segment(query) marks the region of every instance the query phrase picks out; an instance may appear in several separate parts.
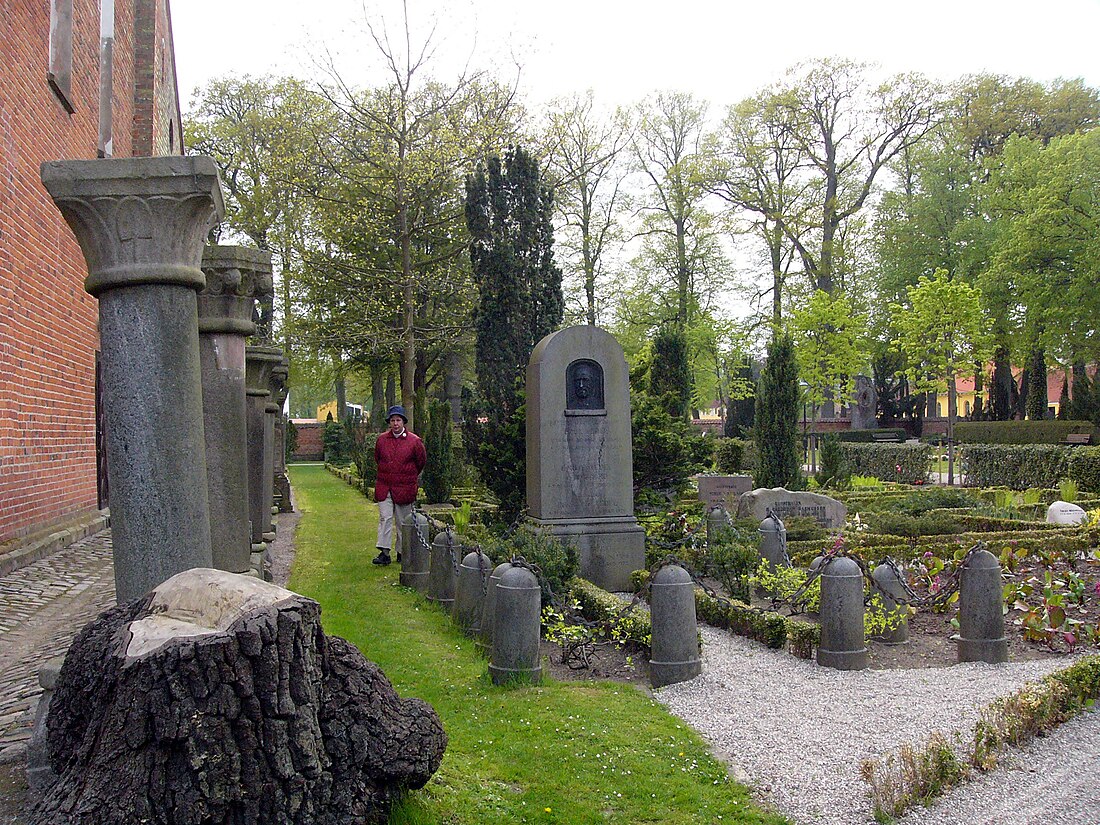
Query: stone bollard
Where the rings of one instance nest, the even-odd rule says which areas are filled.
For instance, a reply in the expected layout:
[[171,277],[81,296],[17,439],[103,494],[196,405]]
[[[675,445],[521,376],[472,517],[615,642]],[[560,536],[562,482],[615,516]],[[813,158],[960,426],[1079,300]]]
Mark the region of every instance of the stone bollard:
[[1003,596],[1000,565],[996,556],[983,549],[972,553],[961,571],[959,594],[959,607],[958,662],[982,661],[995,664],[1008,662],[1007,641],[1004,634]]
[[198,314],[202,383],[202,393],[211,533],[212,567],[242,574],[251,568],[251,543],[248,486],[247,435],[247,407],[245,383],[245,339],[254,332],[253,315],[255,290],[271,280],[271,253],[238,246],[206,246],[201,262],[207,285],[198,295]]
[[505,572],[512,568],[511,563],[506,561],[498,565],[494,568],[487,581],[483,602],[482,618],[480,624],[478,646],[488,653],[492,651],[496,597],[496,588]]
[[460,565],[453,608],[453,619],[471,637],[479,634],[487,579],[492,570],[491,561],[484,553],[475,550],[467,554]]
[[729,515],[722,507],[713,507],[707,513],[706,527],[707,533],[707,548],[713,548],[719,535],[731,525]]
[[209,567],[212,558],[204,438],[196,293],[206,285],[201,266],[203,243],[210,228],[224,213],[217,167],[209,157],[170,157],[56,161],[41,164],[41,180],[80,244],[88,268],[85,290],[98,299],[104,418],[106,422],[115,581],[118,604],[137,599],[174,574],[195,567]]
[[454,535],[452,531],[446,530],[438,533],[432,544],[428,582],[427,598],[438,604],[446,610],[450,611],[455,600],[456,578],[455,564]]
[[760,538],[759,554],[761,559],[767,562],[770,570],[782,567],[790,567],[790,563],[787,553],[787,545],[785,525],[778,517],[769,516],[762,520],[759,528]]
[[427,517],[415,511],[408,520],[399,525],[399,548],[401,548],[401,569],[399,575],[400,584],[413,588],[422,594],[427,594],[429,586],[430,550],[427,544],[429,532],[429,523]]
[[38,702],[31,735],[26,748],[26,775],[30,798],[35,799],[44,795],[57,779],[57,774],[52,767],[49,756],[47,721],[52,698],[60,671],[65,657],[60,655],[40,667],[38,676],[39,684],[43,691]]
[[863,574],[859,566],[853,559],[841,556],[826,561],[821,576],[821,604],[820,609],[821,637],[817,652],[817,661],[819,665],[842,670],[861,670],[868,666],[867,648],[865,643]]
[[694,588],[694,584],[689,573],[678,565],[668,565],[657,571],[652,580],[650,596],[652,632],[651,658],[649,664],[650,681],[655,688],[695,678],[701,671]]
[[886,644],[905,644],[908,640],[908,611],[904,604],[909,600],[904,584],[893,566],[886,564],[880,564],[874,569],[872,576],[874,590],[881,599],[883,608],[889,614],[900,609],[900,623],[893,630],[888,630],[873,638]]
[[489,670],[493,683],[497,685],[513,682],[526,682],[537,683],[541,678],[541,666],[539,660],[541,589],[534,574],[526,568],[510,566],[497,583],[494,608],[493,633]]

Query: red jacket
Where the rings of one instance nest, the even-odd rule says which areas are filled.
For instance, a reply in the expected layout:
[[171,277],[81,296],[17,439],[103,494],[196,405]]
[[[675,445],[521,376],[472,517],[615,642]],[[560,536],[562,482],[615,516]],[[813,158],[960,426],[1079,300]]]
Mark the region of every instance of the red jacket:
[[377,468],[377,476],[375,488],[375,501],[382,502],[389,493],[396,504],[406,505],[415,502],[418,486],[418,477],[426,463],[426,451],[421,438],[406,429],[403,436],[395,436],[389,431],[381,433],[376,440],[375,453]]

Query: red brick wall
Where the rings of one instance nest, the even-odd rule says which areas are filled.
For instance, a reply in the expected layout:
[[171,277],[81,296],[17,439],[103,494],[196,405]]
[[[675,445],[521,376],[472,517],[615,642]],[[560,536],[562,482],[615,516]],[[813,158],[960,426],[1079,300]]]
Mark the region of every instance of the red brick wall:
[[155,155],[182,154],[182,131],[175,72],[175,66],[168,0],[136,0],[134,28],[137,35],[136,58],[138,69],[134,82],[134,108],[132,124],[134,154],[144,156]]
[[[40,182],[39,165],[46,160],[96,157],[98,134],[99,68],[99,0],[74,0],[71,103],[76,111],[69,115],[48,85],[50,0],[6,0],[0,27],[0,218],[0,544],[96,506],[94,392],[94,362],[98,342],[96,301],[82,290],[86,269],[78,244]],[[113,112],[115,157],[132,155],[134,71],[132,1],[117,0]]]
[[323,460],[324,452],[322,437],[324,422],[294,421],[297,429],[297,446],[292,456],[293,460],[316,461]]

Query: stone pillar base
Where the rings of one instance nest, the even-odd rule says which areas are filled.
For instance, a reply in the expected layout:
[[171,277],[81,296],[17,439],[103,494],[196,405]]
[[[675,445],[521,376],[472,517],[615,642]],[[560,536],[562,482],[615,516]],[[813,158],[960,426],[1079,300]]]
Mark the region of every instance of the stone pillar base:
[[280,512],[293,512],[294,510],[289,479],[285,473],[278,473],[275,477],[275,484],[279,494],[279,506]]
[[958,643],[958,662],[984,662],[994,664],[1006,663],[1009,659],[1007,645],[1007,639],[1003,637],[999,639],[966,639],[956,636],[952,639]]
[[606,590],[614,592],[629,592],[633,590],[629,576],[634,570],[645,569],[645,531],[633,516],[617,517],[595,517],[583,519],[541,519],[530,517],[527,522],[533,529],[548,532],[561,540],[573,543],[577,547],[580,568],[579,575]]
[[863,670],[869,666],[868,653],[867,649],[848,651],[833,651],[825,650],[819,647],[816,656],[817,665],[842,670]]

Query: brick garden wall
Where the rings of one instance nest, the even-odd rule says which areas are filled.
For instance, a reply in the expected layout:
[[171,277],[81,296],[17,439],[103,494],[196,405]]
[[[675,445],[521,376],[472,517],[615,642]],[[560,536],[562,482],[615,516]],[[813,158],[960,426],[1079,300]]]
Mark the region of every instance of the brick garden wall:
[[324,422],[298,420],[294,422],[297,429],[298,438],[296,448],[292,456],[292,460],[311,461],[321,461],[324,457],[322,434],[324,426]]
[[[9,0],[0,21],[0,187],[0,544],[94,507],[97,503],[94,412],[95,356],[98,345],[96,301],[82,289],[87,270],[77,242],[41,184],[38,165],[47,160],[96,158],[99,126],[100,3],[96,0],[73,0],[72,76],[69,113],[48,83],[50,0]],[[120,0],[115,8],[113,151],[118,158],[133,154],[135,68],[133,3]],[[165,10],[167,0],[155,0]]]

